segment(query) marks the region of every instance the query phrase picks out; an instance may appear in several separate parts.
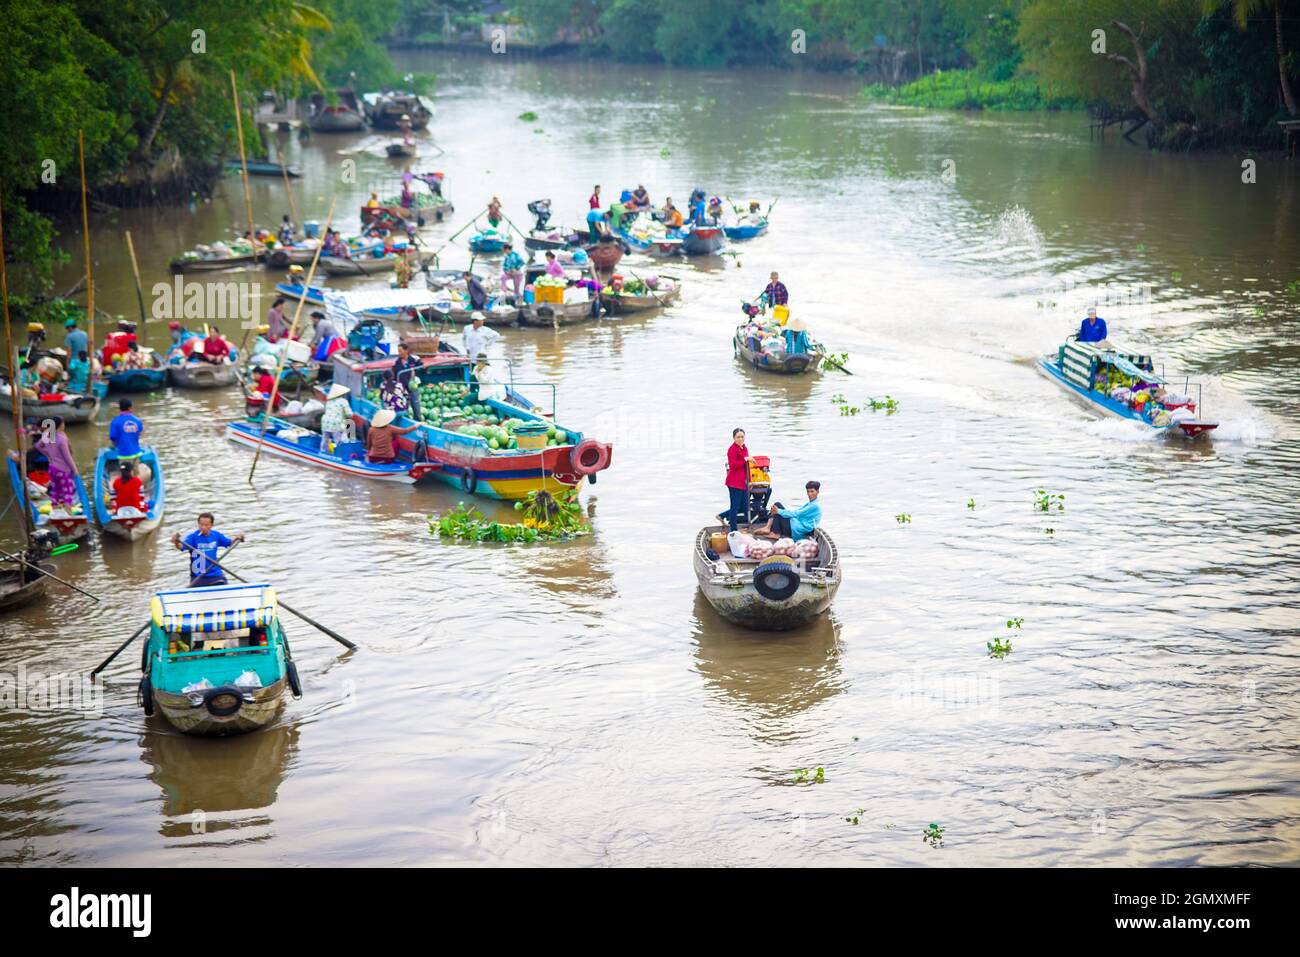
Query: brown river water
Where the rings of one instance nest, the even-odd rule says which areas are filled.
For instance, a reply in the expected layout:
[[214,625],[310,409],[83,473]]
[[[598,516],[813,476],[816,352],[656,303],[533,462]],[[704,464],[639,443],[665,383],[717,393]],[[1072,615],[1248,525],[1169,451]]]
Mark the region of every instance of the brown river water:
[[[224,531],[248,534],[230,564],[360,644],[351,654],[287,616],[306,690],[270,729],[230,740],[189,739],[135,707],[139,646],[119,657],[88,713],[8,708],[0,714],[0,861],[10,864],[472,864],[723,865],[1297,864],[1300,860],[1300,740],[1297,467],[1300,463],[1300,292],[1300,166],[1260,155],[1254,184],[1242,184],[1240,155],[1160,155],[1124,145],[1090,143],[1084,115],[966,115],[880,108],[843,77],[701,72],[410,56],[405,65],[440,74],[433,136],[457,214],[426,234],[438,245],[496,193],[522,227],[528,199],[551,196],[560,222],[580,223],[593,183],[685,199],[691,188],[776,203],[770,233],[726,259],[661,267],[686,279],[685,300],[664,313],[556,330],[505,330],[519,381],[556,384],[560,419],[615,444],[614,466],[583,492],[595,534],[563,545],[445,545],[429,534],[425,516],[456,504],[455,490],[361,484],[270,458],[247,484],[251,453],[224,440],[220,426],[241,411],[237,393],[161,392],[135,402],[167,470],[167,520],[137,545],[99,538],[59,562],[60,573],[102,597],[101,604],[56,587],[45,604],[0,618],[0,670],[86,673],[145,619],[151,592],[184,584],[186,565],[165,539],[210,508]],[[777,498],[796,501],[807,478],[821,480],[825,525],[841,549],[846,579],[827,618],[781,637],[745,632],[722,622],[699,594],[689,558],[694,532],[724,505],[724,454],[733,426],[746,427],[751,451],[772,456]],[[1100,419],[1032,368],[1096,302],[1113,335],[1203,383],[1206,412],[1223,423],[1210,442],[1150,438],[1126,421]],[[209,205],[98,216],[92,229],[99,302],[113,314],[136,311],[122,230],[132,229],[147,293],[173,255],[245,218],[236,176]],[[854,372],[787,379],[744,368],[732,357],[731,330],[772,269],[780,269],[796,311]],[[282,136],[302,215],[322,220],[335,194],[347,229],[373,178],[397,175],[369,135]],[[288,212],[281,181],[255,177],[252,200],[262,223]],[[109,416],[68,433],[87,476]],[[841,416],[834,397],[893,396],[901,411]],[[1033,506],[1035,488],[1066,494],[1066,511],[1044,515]],[[1014,651],[992,660],[985,642],[1009,633]],[[80,230],[69,222],[61,243],[79,257]],[[795,769],[820,767],[822,783],[796,783]],[[346,158],[358,160],[356,183],[339,181]],[[941,848],[922,838],[931,822],[944,828]],[[58,277],[64,289],[80,274],[75,259]],[[150,323],[148,341],[165,344],[165,323]],[[453,245],[443,263],[465,264],[469,253]]]

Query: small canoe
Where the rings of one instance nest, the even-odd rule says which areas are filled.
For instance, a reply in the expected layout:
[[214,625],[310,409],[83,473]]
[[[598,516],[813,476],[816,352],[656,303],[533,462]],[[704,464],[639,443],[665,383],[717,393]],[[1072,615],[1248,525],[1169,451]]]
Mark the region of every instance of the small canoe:
[[237,363],[230,359],[220,364],[198,361],[172,362],[166,370],[172,385],[180,388],[195,389],[207,389],[228,386],[238,381]]
[[366,256],[358,258],[345,258],[329,256],[322,256],[319,261],[319,265],[328,275],[339,277],[377,275],[393,271],[399,259],[397,254],[380,257]]
[[[302,176],[302,172],[300,168],[294,165],[283,165],[277,162],[266,160],[247,160],[247,174],[281,177],[287,174],[291,178],[298,178]],[[239,159],[227,159],[225,167],[228,172],[240,172],[244,166]]]
[[764,218],[759,224],[753,225],[724,226],[723,229],[726,239],[736,241],[744,241],[753,239],[765,234],[768,228],[768,221]]
[[[45,595],[48,587],[48,577],[24,566],[11,569],[0,570],[0,611],[14,610],[33,603]],[[53,573],[56,567],[51,563],[40,563],[39,567],[46,572]]]
[[[23,398],[23,415],[26,420],[35,420],[55,416],[62,417],[66,423],[83,423],[91,421],[98,411],[100,400],[98,396],[69,393],[56,393],[35,398],[27,397]],[[0,411],[13,413],[12,391],[7,380],[0,376]]]
[[397,130],[401,128],[401,119],[403,115],[408,115],[412,130],[421,130],[425,128],[432,117],[432,112],[417,94],[394,91],[384,91],[364,94],[362,98],[366,115],[375,129],[386,130]]
[[508,241],[508,237],[495,231],[478,233],[471,237],[468,244],[470,251],[478,255],[503,253],[505,243]]
[[63,508],[53,509],[48,496],[48,463],[44,455],[33,449],[28,457],[28,489],[23,489],[21,472],[18,461],[7,459],[8,471],[11,487],[19,507],[27,507],[36,530],[49,529],[57,532],[60,544],[84,538],[89,532],[91,511],[89,499],[80,474],[73,475],[78,499],[71,510]]
[[394,463],[372,463],[367,460],[363,443],[359,441],[340,443],[332,452],[322,451],[322,436],[317,432],[305,430],[273,415],[263,438],[261,423],[238,419],[226,425],[226,437],[232,441],[249,448],[257,448],[260,441],[263,453],[350,476],[406,484],[415,483],[439,467],[434,463],[400,459]]
[[151,473],[144,485],[143,497],[148,510],[143,513],[135,509],[110,511],[112,481],[118,466],[118,458],[114,449],[101,449],[96,461],[93,494],[96,517],[103,531],[131,541],[137,541],[147,536],[158,527],[164,514],[165,488],[162,470],[156,452],[150,447],[143,447],[137,463],[148,467]]
[[716,552],[717,560],[709,557],[710,542],[715,533],[726,533],[725,525],[703,527],[695,541],[693,561],[701,592],[721,617],[743,626],[763,630],[787,630],[806,623],[828,610],[842,579],[837,549],[828,535],[819,528],[812,535],[819,548],[817,556],[809,560],[798,560],[781,556],[760,560],[735,557],[725,548]]
[[265,254],[261,249],[253,253],[212,258],[191,258],[179,257],[171,261],[170,268],[172,273],[177,274],[195,272],[218,271],[257,264]]
[[151,617],[138,696],[147,717],[159,712],[181,733],[217,736],[253,731],[270,723],[280,711],[286,687],[298,698],[302,689],[279,615],[275,590],[265,582],[180,589],[156,594],[151,602]]
[[764,371],[783,374],[801,374],[818,370],[824,353],[819,344],[810,340],[812,347],[809,351],[801,353],[771,353],[755,348],[753,343],[746,341],[745,332],[745,324],[740,324],[733,337],[733,347],[736,355],[755,367]]
[[149,349],[148,353],[152,365],[147,368],[124,368],[117,371],[106,372],[103,377],[111,391],[122,392],[146,392],[161,389],[167,382],[167,369],[161,357],[155,352]]
[[666,306],[680,298],[682,285],[678,278],[660,274],[657,278],[657,284],[652,291],[635,294],[624,291],[614,294],[607,289],[602,292],[602,300],[610,313],[617,314],[626,314],[639,312]]
[[722,249],[725,236],[722,227],[704,226],[692,226],[682,232],[682,251],[689,256],[706,255],[715,254]]

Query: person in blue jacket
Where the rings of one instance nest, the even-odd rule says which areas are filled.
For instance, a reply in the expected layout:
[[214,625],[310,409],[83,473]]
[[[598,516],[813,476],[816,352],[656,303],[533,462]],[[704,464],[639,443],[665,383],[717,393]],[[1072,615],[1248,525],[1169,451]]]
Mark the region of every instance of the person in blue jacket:
[[821,516],[821,508],[818,502],[820,486],[819,481],[808,481],[805,486],[808,502],[796,509],[785,509],[779,501],[770,507],[770,518],[766,526],[754,532],[755,536],[772,539],[789,538],[799,540],[808,537],[819,524]]
[[140,437],[144,430],[144,423],[132,411],[132,400],[124,398],[119,401],[119,413],[110,423],[109,437],[120,461],[139,459],[141,451]]
[[1084,343],[1101,343],[1107,341],[1107,327],[1105,321],[1097,316],[1097,311],[1095,307],[1088,309],[1086,318],[1082,321],[1077,341]]

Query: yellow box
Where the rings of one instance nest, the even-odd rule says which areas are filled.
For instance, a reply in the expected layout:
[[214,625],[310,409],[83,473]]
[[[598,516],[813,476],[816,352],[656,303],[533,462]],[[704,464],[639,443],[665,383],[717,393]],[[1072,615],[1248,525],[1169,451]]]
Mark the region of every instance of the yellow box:
[[546,448],[548,438],[547,434],[544,432],[537,435],[515,434],[516,448],[524,450],[534,450]]
[[783,305],[777,305],[773,307],[773,315],[783,326],[789,317],[789,310],[787,306]]
[[538,303],[554,303],[559,304],[563,302],[564,291],[564,287],[556,286],[539,286],[535,288],[535,298]]

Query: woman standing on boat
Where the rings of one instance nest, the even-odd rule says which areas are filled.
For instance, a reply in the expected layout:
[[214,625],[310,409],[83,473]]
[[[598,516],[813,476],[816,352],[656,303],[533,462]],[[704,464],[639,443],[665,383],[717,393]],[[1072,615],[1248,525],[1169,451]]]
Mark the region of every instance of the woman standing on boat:
[[35,446],[48,460],[49,496],[52,507],[70,509],[77,500],[77,491],[74,477],[77,471],[75,462],[66,433],[63,417],[55,416],[50,422],[53,428],[46,428]]
[[728,524],[731,531],[737,531],[739,522],[743,519],[748,523],[748,462],[750,457],[745,443],[746,437],[744,430],[736,427],[733,431],[733,443],[727,448],[727,468],[725,484],[728,490],[730,499],[728,510],[716,517]]
[[380,409],[373,416],[366,438],[367,458],[369,462],[382,464],[395,462],[397,458],[397,437],[411,432],[420,427],[417,423],[403,428],[393,425],[396,416],[390,409]]

